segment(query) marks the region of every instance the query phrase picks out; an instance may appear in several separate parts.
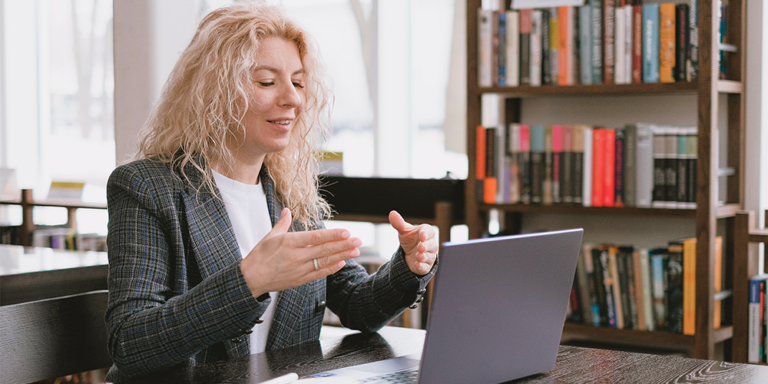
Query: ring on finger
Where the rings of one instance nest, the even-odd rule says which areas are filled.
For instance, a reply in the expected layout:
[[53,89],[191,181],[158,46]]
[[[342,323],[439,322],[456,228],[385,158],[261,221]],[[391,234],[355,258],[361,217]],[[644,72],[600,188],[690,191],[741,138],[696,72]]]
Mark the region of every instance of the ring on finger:
[[317,259],[313,259],[314,267],[315,271],[319,270],[319,268],[318,264]]

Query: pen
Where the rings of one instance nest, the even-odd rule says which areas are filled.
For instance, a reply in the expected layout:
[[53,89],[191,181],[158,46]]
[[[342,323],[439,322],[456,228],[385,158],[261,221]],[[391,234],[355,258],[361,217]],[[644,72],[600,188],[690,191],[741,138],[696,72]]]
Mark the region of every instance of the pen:
[[290,373],[285,375],[281,376],[262,382],[261,384],[281,384],[292,383],[298,380],[298,375],[295,373]]

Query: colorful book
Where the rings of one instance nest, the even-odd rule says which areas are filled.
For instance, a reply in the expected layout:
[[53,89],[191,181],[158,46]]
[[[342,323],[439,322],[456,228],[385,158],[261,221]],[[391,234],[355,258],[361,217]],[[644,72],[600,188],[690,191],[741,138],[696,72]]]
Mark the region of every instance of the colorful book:
[[544,173],[542,195],[543,193],[542,202],[545,205],[551,205],[553,201],[554,162],[553,149],[553,126],[546,126],[544,129]]
[[542,10],[533,10],[531,16],[530,50],[530,86],[540,86],[542,83]]
[[518,164],[519,168],[518,177],[518,183],[520,191],[520,202],[524,204],[529,204],[531,201],[531,170],[530,135],[530,126],[521,124],[519,128],[520,132],[520,151],[518,154]]
[[583,138],[584,150],[582,158],[583,158],[582,203],[585,206],[592,206],[592,198],[593,194],[592,190],[594,150],[593,149],[593,137],[594,133],[592,128],[588,126],[581,126],[583,129]]
[[618,257],[618,248],[614,246],[608,246],[608,266],[610,271],[611,281],[611,287],[613,295],[616,323],[616,327],[620,329],[625,329],[625,314],[624,303],[622,299],[623,295],[621,283],[621,277],[619,274],[619,268],[617,259]]
[[603,188],[602,192],[603,196],[603,202],[602,206],[610,207],[614,207],[615,177],[615,129],[605,129],[604,152],[604,161],[603,166],[605,167],[603,175]]
[[594,268],[592,263],[591,252],[592,245],[586,244],[582,246],[582,250],[577,262],[577,278],[579,283],[579,287],[578,291],[582,305],[582,316],[585,322],[596,326],[600,326],[600,319],[599,308],[595,297],[594,284]]
[[632,83],[643,83],[643,71],[642,67],[643,59],[643,5],[633,5],[632,8]]
[[497,76],[496,83],[500,86],[507,86],[506,75],[506,40],[507,34],[506,27],[506,12],[497,11],[496,16],[497,26],[495,34],[496,38],[495,41],[497,65]]
[[672,333],[683,333],[683,245],[682,241],[669,241],[667,249],[667,263],[665,272],[666,304],[665,328]]
[[695,319],[696,315],[695,311],[696,305],[695,301],[696,297],[696,238],[688,238],[683,241],[683,334],[688,335],[694,335],[696,324]]
[[532,9],[521,9],[519,12],[519,56],[519,85],[530,85],[531,80],[530,75],[530,49],[532,25]]
[[766,280],[768,280],[768,275],[763,274],[751,278],[749,282],[749,316],[748,339],[748,354],[747,359],[748,363],[762,363],[761,346],[763,344],[762,333],[762,324],[764,315],[760,308],[764,300]]
[[606,129],[602,128],[592,130],[593,134],[592,147],[593,151],[592,178],[592,206],[598,207],[603,206],[605,200],[604,195],[605,181],[606,157],[605,153]]
[[515,11],[507,11],[507,15],[506,19],[507,23],[506,50],[506,80],[507,86],[514,87],[519,85],[519,59],[520,51],[519,46],[520,40],[520,13]]
[[[609,309],[607,299],[605,277],[606,279],[606,274],[601,257],[604,254],[600,247],[596,246],[591,249],[591,254],[594,270],[595,294],[597,303],[597,307],[599,311],[599,324],[607,326],[615,326],[615,317],[609,316]],[[607,250],[605,255],[606,259],[605,265],[607,266]],[[611,318],[613,319],[613,323],[610,322]],[[608,280],[608,284],[610,285],[610,280]],[[611,311],[613,308],[611,303],[611,305]]]
[[574,32],[573,25],[573,7],[569,6],[561,6],[557,8],[558,16],[559,47],[558,52],[558,85],[570,85],[574,84],[574,73],[572,72],[573,62],[573,37]]
[[476,197],[478,201],[482,201],[484,194],[484,181],[486,173],[486,132],[484,126],[478,126],[476,129],[475,157],[476,169],[475,167],[476,181]]
[[690,82],[698,80],[698,63],[699,57],[698,48],[699,42],[698,35],[699,37],[698,18],[698,0],[689,0],[689,19],[688,17],[689,30],[687,50],[686,80]]
[[649,255],[651,270],[651,290],[653,301],[653,306],[655,329],[662,329],[665,327],[666,315],[665,294],[666,256],[667,248],[657,248],[649,251]]
[[544,158],[545,146],[545,130],[544,126],[530,126],[530,156],[531,178],[531,203],[539,204],[543,202],[544,190],[545,162]]
[[626,165],[625,158],[625,132],[624,128],[620,127],[614,130],[615,134],[614,157],[614,171],[613,206],[618,207],[625,207],[624,194],[625,196],[624,175]]
[[613,84],[615,81],[614,77],[615,45],[615,0],[604,0],[603,7],[603,62],[604,84]]
[[552,165],[551,163],[552,168],[551,195],[553,203],[560,203],[563,201],[562,188],[562,170],[564,165],[563,142],[563,127],[559,125],[554,125],[552,128]]
[[560,193],[562,202],[569,204],[574,202],[574,163],[573,140],[573,126],[567,125],[562,126],[562,150],[560,172],[559,176],[560,186]]
[[578,8],[579,20],[579,27],[578,31],[579,35],[579,54],[580,72],[579,70],[581,84],[587,85],[592,84],[592,33],[593,27],[591,22],[592,20],[592,9],[590,5],[586,5]]
[[490,87],[492,84],[492,75],[493,65],[492,61],[493,41],[493,24],[492,20],[494,14],[492,10],[478,9],[478,85],[481,87]]
[[659,82],[659,4],[644,4],[643,10],[643,83],[655,83]]
[[608,246],[600,246],[598,249],[599,261],[602,272],[602,278],[605,295],[605,305],[607,317],[607,321],[606,324],[611,327],[618,327],[617,318],[617,314],[615,298],[613,277],[609,259],[610,247]]
[[675,4],[671,3],[664,3],[659,5],[659,81],[665,83],[675,82],[674,70],[676,58],[675,55],[675,37],[676,33],[675,18]]
[[603,0],[590,0],[590,5],[592,12],[592,44],[591,48],[592,58],[591,66],[592,70],[592,84],[603,84],[604,80],[603,55],[604,55],[603,46]]
[[675,69],[674,73],[676,81],[682,82],[687,81],[687,71],[686,67],[688,62],[687,56],[688,52],[689,38],[690,29],[689,24],[689,5],[684,3],[675,4],[676,10],[675,26],[676,28]]
[[485,176],[483,183],[483,202],[487,204],[495,204],[498,187],[498,181],[496,177],[498,164],[497,157],[497,128],[493,127],[490,127],[485,129],[486,135],[486,145]]

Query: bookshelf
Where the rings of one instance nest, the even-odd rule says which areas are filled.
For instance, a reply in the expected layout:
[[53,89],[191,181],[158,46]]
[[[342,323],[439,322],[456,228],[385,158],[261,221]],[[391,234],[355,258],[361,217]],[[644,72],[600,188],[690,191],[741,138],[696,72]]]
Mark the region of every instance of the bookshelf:
[[35,229],[35,224],[33,218],[33,211],[35,206],[44,207],[55,207],[66,208],[68,213],[66,227],[73,229],[77,229],[76,213],[77,209],[107,209],[106,203],[91,203],[73,199],[46,199],[34,200],[32,189],[21,189],[20,199],[10,200],[0,200],[0,204],[7,205],[20,205],[22,209],[21,238],[23,246],[31,246],[30,240],[31,236]]
[[[491,210],[503,212],[503,227],[512,234],[521,230],[524,215],[587,215],[631,220],[641,217],[662,221],[681,218],[695,221],[695,232],[688,235],[697,237],[696,266],[696,322],[695,335],[689,336],[660,332],[650,332],[567,324],[564,332],[585,340],[612,342],[619,345],[685,350],[694,358],[713,359],[717,349],[725,351],[725,358],[729,360],[733,329],[731,318],[731,299],[722,303],[723,326],[714,329],[714,290],[715,236],[724,235],[723,252],[726,290],[734,288],[733,263],[735,213],[743,207],[744,183],[744,61],[741,54],[726,54],[727,79],[719,79],[718,57],[719,45],[716,36],[719,27],[718,0],[699,0],[699,76],[696,82],[589,85],[554,85],[503,87],[478,87],[478,13],[482,0],[467,0],[467,149],[469,169],[465,193],[465,217],[471,239],[480,237],[488,223]],[[504,98],[504,124],[519,123],[524,113],[523,100],[565,97],[589,98],[610,95],[614,97],[685,95],[695,99],[696,123],[698,130],[698,161],[696,191],[696,209],[681,209],[590,207],[563,205],[486,204],[479,202],[475,183],[476,177],[476,127],[482,124],[482,97],[486,94],[498,94]],[[726,40],[743,53],[745,48],[745,2],[741,0],[724,1],[728,4]],[[733,170],[723,183],[725,190],[720,190],[719,169],[726,167]],[[727,153],[724,165],[718,154],[723,151]],[[727,138],[727,145],[719,145],[724,134]],[[720,195],[726,196],[726,200],[719,204]],[[723,108],[718,104],[721,98],[725,99]]]

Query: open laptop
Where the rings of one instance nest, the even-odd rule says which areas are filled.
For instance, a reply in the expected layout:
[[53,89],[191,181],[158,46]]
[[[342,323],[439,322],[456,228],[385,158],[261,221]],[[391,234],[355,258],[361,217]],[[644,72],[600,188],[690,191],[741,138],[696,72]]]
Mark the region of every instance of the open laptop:
[[[499,383],[547,371],[554,367],[583,234],[583,229],[568,230],[478,239],[462,243],[444,243],[437,275],[423,353],[354,366],[326,372],[322,376],[336,375],[355,378],[361,383],[411,382],[425,384],[464,383]],[[410,381],[385,381],[389,377],[411,377]]]

